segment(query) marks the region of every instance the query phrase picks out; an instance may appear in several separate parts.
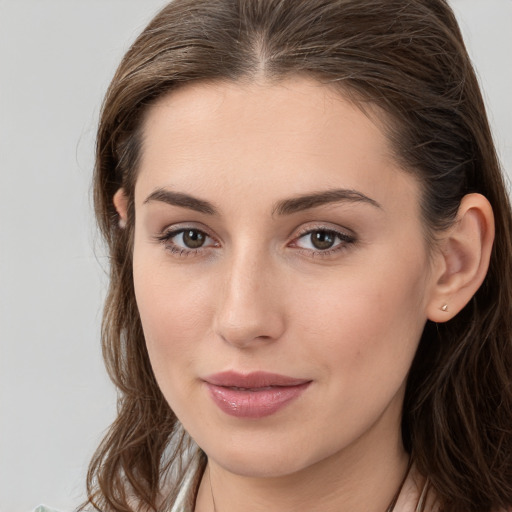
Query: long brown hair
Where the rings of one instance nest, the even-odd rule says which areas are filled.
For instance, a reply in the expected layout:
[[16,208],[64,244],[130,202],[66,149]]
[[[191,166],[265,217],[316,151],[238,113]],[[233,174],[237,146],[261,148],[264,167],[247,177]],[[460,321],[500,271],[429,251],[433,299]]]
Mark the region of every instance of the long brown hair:
[[[101,511],[157,510],[165,493],[173,500],[184,476],[191,444],[159,390],[150,365],[134,295],[132,277],[133,194],[142,142],[142,122],[149,105],[161,96],[191,81],[247,81],[259,76],[271,81],[303,73],[336,87],[359,106],[376,105],[385,112],[387,134],[398,160],[423,183],[422,209],[427,235],[434,241],[436,232],[453,222],[462,196],[473,191],[485,195],[493,206],[496,223],[496,239],[487,276],[482,286],[464,310],[446,324],[427,324],[408,378],[403,414],[402,437],[420,472],[429,478],[446,512],[487,512],[512,505],[512,270],[511,211],[477,81],[453,13],[445,0],[174,0],[153,19],[123,58],[105,97],[98,133],[94,191],[96,215],[111,254],[111,277],[103,324],[103,352],[110,375],[119,391],[118,416],[91,462],[88,475],[88,503]],[[127,228],[120,230],[112,196],[122,186],[129,200]],[[204,457],[195,477],[198,481]]]

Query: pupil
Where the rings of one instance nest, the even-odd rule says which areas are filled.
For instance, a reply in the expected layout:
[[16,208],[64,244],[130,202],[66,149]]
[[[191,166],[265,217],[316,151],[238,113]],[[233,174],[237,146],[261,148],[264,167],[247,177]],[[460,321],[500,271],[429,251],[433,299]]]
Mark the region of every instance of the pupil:
[[317,231],[312,234],[312,243],[314,247],[318,249],[323,250],[331,248],[334,244],[335,240],[335,234],[331,232],[325,231]]
[[205,236],[202,232],[194,230],[190,230],[183,233],[183,239],[184,243],[187,247],[192,249],[199,248],[204,244],[205,240]]

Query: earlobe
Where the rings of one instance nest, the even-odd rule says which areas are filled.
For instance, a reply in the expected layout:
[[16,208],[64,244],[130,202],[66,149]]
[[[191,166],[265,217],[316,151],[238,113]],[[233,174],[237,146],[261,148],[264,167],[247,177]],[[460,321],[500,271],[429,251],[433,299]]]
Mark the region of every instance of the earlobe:
[[462,199],[455,222],[447,231],[440,244],[440,250],[437,256],[437,262],[435,266],[434,289],[429,302],[427,314],[430,320],[436,322],[445,322],[454,317],[471,299],[482,283],[488,270],[494,237],[494,218],[491,205],[485,197],[480,194],[468,194]]
[[126,228],[127,218],[128,202],[128,198],[123,188],[119,188],[113,197],[113,203],[119,216],[119,220],[118,222],[120,228]]

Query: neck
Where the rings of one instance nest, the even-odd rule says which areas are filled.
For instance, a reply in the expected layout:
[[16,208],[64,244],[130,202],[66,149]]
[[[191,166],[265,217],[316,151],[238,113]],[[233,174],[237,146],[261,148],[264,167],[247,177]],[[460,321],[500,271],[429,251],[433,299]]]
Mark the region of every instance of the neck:
[[377,512],[386,512],[402,482],[408,466],[409,457],[404,451],[398,429],[394,429],[395,435],[387,438],[385,443],[379,435],[375,440],[370,433],[369,439],[361,438],[355,445],[294,473],[281,476],[261,478],[235,474],[222,467],[210,459],[198,492],[195,512],[237,512],[241,510],[248,512],[308,512],[312,510],[326,512],[366,512],[370,510]]

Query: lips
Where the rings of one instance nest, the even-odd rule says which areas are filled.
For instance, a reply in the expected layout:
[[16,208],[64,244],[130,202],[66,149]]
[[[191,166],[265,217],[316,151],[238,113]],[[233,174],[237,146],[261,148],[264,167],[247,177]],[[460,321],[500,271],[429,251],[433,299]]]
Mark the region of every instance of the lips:
[[275,413],[299,397],[311,384],[310,380],[294,378],[282,375],[264,372],[256,372],[245,374],[229,371],[208,376],[204,380],[213,401],[223,412],[229,415],[242,418],[261,418]]

